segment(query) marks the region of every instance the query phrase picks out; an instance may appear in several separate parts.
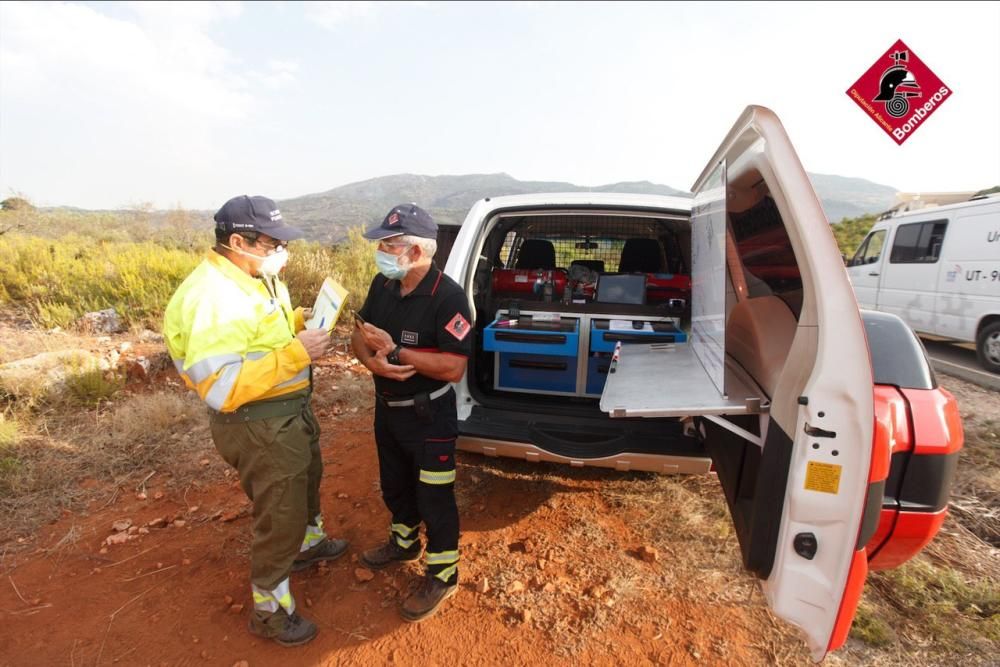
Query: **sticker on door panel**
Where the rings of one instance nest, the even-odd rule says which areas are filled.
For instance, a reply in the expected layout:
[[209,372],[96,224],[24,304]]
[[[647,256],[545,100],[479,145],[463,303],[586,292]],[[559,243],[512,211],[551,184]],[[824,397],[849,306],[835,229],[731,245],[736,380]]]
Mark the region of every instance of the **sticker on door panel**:
[[803,488],[814,491],[835,494],[839,493],[839,485],[843,466],[835,464],[831,464],[812,461],[808,463],[805,484]]

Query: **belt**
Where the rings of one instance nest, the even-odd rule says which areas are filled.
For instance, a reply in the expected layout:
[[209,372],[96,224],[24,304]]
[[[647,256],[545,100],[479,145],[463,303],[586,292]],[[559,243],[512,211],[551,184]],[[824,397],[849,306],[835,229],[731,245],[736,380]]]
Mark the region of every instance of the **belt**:
[[[413,406],[415,403],[414,398],[399,400],[388,400],[380,395],[379,400],[385,405],[389,407],[404,407]],[[430,400],[434,400],[446,394],[451,387],[451,384],[447,384],[442,387],[430,393],[429,396]]]
[[285,416],[300,414],[308,403],[309,397],[300,397],[281,401],[266,401],[249,403],[228,414],[209,409],[209,417],[211,422],[218,424],[228,424],[241,423]]

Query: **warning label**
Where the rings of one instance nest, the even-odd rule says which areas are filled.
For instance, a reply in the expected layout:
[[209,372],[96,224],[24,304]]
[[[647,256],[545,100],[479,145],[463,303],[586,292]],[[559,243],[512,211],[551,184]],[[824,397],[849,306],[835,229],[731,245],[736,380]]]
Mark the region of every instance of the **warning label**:
[[838,494],[842,467],[841,465],[810,461],[807,467],[807,473],[804,488],[808,490],[834,494]]

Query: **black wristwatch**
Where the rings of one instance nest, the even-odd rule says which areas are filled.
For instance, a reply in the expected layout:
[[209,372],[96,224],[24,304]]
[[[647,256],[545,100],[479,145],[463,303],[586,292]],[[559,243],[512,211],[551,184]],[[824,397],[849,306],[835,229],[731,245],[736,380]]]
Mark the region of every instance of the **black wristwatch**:
[[401,365],[399,354],[402,348],[401,344],[397,344],[393,350],[388,354],[386,358],[389,363],[395,365]]

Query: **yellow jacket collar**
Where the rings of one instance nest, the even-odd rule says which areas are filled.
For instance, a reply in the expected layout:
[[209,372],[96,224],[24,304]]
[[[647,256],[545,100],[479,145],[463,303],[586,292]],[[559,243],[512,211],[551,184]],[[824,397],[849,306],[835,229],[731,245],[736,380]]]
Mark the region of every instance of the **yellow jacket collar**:
[[258,292],[262,290],[266,292],[266,288],[260,280],[246,273],[227,258],[213,250],[209,250],[205,258],[207,262],[225,276],[237,284],[248,293]]

